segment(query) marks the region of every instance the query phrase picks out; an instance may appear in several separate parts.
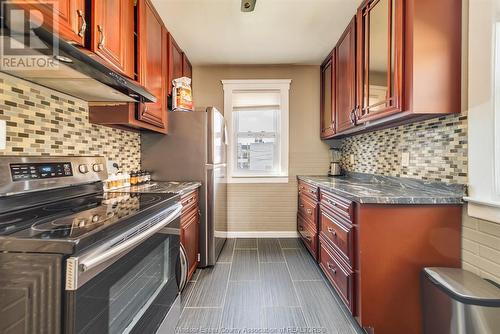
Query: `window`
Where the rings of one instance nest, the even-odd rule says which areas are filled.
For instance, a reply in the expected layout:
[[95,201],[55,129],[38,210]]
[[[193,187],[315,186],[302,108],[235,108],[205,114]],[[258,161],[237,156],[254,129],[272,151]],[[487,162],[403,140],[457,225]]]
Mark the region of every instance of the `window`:
[[228,168],[229,182],[236,183],[253,183],[288,182],[288,130],[289,124],[288,111],[289,89],[291,80],[223,80],[224,94],[224,113],[227,121],[229,133],[229,149]]
[[500,5],[497,0],[487,0],[479,2],[469,2],[469,40],[468,99],[469,109],[468,113],[469,153],[469,183],[468,212],[470,216],[500,223]]

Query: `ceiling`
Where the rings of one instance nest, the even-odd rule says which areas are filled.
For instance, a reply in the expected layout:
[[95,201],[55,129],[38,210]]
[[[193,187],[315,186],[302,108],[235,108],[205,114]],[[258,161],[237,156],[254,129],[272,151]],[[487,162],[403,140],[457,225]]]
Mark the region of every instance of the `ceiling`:
[[171,33],[194,65],[233,64],[320,64],[330,51],[354,15],[361,0],[258,0],[254,12],[244,13],[240,11],[241,0],[151,0]]

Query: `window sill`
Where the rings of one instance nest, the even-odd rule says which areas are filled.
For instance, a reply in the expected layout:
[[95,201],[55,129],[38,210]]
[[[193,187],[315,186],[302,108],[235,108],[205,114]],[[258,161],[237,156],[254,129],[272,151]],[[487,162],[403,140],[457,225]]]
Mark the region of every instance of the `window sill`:
[[483,200],[475,198],[465,197],[464,200],[468,202],[467,207],[467,212],[469,216],[497,223],[500,223],[500,202],[488,201]]
[[228,178],[228,183],[241,184],[255,184],[276,183],[286,183],[290,182],[288,176],[270,177],[233,177],[235,176]]

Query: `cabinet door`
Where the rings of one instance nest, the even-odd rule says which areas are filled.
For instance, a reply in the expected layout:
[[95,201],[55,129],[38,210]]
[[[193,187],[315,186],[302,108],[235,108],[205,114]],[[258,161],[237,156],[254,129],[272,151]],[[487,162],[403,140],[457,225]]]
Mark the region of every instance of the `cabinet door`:
[[183,76],[183,53],[171,34],[168,34],[168,74],[169,72],[168,79],[168,95],[172,95],[172,80],[179,78]]
[[334,115],[335,113],[334,95],[335,91],[334,68],[334,57],[335,51],[331,51],[333,52],[326,58],[321,67],[321,102],[320,106],[321,120],[320,127],[321,131],[320,135],[322,139],[327,139],[332,137],[335,133]]
[[[37,11],[42,15],[44,25],[64,40],[74,45],[83,46],[85,45],[85,34],[87,27],[87,23],[85,19],[85,0],[58,0],[49,2],[45,0],[34,0],[20,6],[25,9],[35,10],[32,15],[36,15]],[[57,24],[57,28],[53,26]]]
[[356,30],[355,19],[354,17],[336,45],[336,58],[335,56],[336,66],[335,78],[336,86],[336,125],[337,134],[355,126],[356,90]]
[[198,264],[199,242],[199,212],[197,209],[192,216],[184,223],[181,223],[181,242],[185,249],[188,261],[188,278],[189,280],[196,269]]
[[131,78],[134,78],[134,62],[135,58],[134,53],[134,0],[92,0],[92,17],[91,50],[97,54],[124,74]]
[[358,11],[358,91],[358,103],[360,108],[357,114],[360,122],[371,120],[397,113],[402,111],[402,74],[403,54],[402,50],[403,16],[402,9],[403,1],[391,0],[371,0],[365,2]]
[[164,75],[166,72],[166,54],[167,50],[166,39],[166,31],[160,18],[149,0],[140,0],[138,3],[137,13],[138,33],[138,51],[137,55],[138,59],[138,80],[142,85],[157,97],[157,102],[153,103],[144,103],[139,105],[138,119],[162,128],[166,128],[166,93]]
[[183,60],[182,75],[183,77],[187,77],[192,79],[192,66],[188,58],[184,52],[183,55]]

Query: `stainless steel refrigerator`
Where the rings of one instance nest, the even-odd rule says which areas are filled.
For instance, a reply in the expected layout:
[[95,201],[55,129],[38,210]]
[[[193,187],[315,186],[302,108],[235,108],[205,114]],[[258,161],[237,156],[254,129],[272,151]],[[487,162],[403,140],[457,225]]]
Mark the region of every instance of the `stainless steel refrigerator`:
[[226,239],[227,229],[227,217],[226,208],[227,198],[226,157],[227,137],[224,117],[216,108],[210,107],[204,111],[188,112],[172,112],[168,114],[168,135],[145,133],[141,135],[141,151],[142,168],[152,172],[153,179],[159,181],[200,181],[202,185],[200,193],[201,212],[200,223],[200,267],[215,265]]

